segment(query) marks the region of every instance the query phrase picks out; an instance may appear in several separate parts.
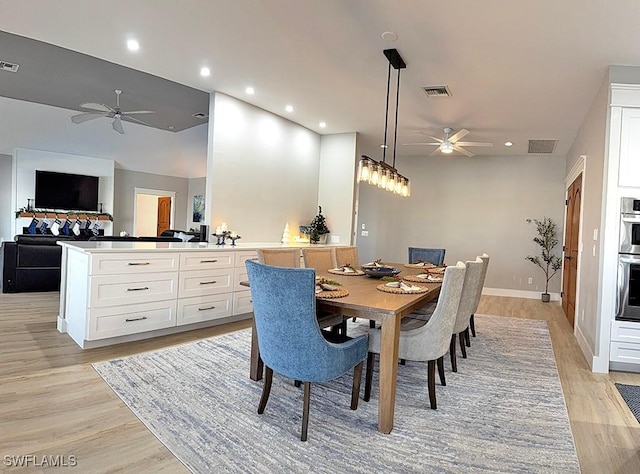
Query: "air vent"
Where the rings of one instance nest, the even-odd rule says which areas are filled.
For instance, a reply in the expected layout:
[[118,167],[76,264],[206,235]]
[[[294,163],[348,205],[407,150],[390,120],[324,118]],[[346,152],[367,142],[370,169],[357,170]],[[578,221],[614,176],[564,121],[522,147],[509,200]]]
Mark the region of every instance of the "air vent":
[[3,61],[0,61],[0,70],[3,70],[16,73],[20,65],[16,64]]
[[423,90],[429,98],[444,97],[448,97],[452,96],[450,89],[445,85],[441,86],[431,86],[423,87]]
[[202,113],[196,113],[191,115],[193,116],[193,117],[201,119],[204,119],[208,118],[208,114]]
[[554,151],[557,144],[557,140],[528,140],[528,153],[535,154],[552,154]]

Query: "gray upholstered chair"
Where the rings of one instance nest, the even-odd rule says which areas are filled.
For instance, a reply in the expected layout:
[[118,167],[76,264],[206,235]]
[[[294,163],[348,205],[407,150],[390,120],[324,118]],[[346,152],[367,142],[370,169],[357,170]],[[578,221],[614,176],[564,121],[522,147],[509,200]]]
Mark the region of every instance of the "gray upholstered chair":
[[451,363],[453,372],[457,372],[456,337],[459,338],[463,358],[467,357],[465,345],[468,334],[471,314],[473,313],[476,302],[476,296],[481,283],[481,277],[483,266],[483,262],[479,257],[474,261],[466,261],[466,271],[461,296],[450,344],[450,351]]
[[345,265],[350,265],[354,268],[358,268],[359,262],[357,247],[353,246],[347,247],[335,247],[336,263],[336,267],[341,267]]
[[[441,384],[446,385],[444,370],[443,358],[449,348],[461,295],[466,271],[464,262],[458,262],[456,266],[451,266],[446,269],[438,302],[435,310],[428,322],[413,320],[409,319],[401,329],[400,335],[398,357],[402,359],[416,361],[427,361],[428,369],[427,374],[430,405],[432,409],[436,409],[435,376],[435,368],[437,363]],[[369,329],[369,352],[367,360],[367,366],[364,401],[369,401],[371,392],[372,379],[374,360],[374,354],[379,354],[380,348],[381,330],[377,329]]]
[[[481,258],[483,262],[483,267],[481,277],[481,282],[478,288],[476,296],[475,302],[472,313],[470,319],[470,327],[473,337],[476,337],[476,333],[474,315],[477,311],[483,288],[487,272],[489,262],[490,258],[485,252],[478,258]],[[467,346],[470,346],[470,340],[467,336]]]
[[326,273],[327,270],[337,267],[335,249],[326,247],[322,247],[318,248],[302,248],[302,256],[305,268],[314,268],[317,272]]
[[438,266],[442,266],[444,263],[446,249],[440,248],[424,248],[408,247],[408,263],[418,263],[419,261],[431,263]]
[[314,269],[274,267],[247,260],[246,265],[250,284],[254,316],[260,353],[266,368],[263,390],[258,409],[259,415],[264,412],[269,396],[274,371],[286,377],[304,382],[304,397],[301,440],[306,442],[309,416],[310,382],[325,382],[336,378],[353,369],[354,373],[351,398],[351,410],[357,409],[363,362],[367,354],[367,336],[362,336],[352,339],[345,337],[346,342],[338,343],[328,342],[322,335],[316,317],[315,274]]

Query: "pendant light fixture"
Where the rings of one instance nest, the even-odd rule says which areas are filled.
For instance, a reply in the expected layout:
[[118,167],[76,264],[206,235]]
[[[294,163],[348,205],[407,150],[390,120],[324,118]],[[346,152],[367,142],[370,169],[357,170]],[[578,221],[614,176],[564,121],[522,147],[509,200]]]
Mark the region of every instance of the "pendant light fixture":
[[[384,142],[380,145],[383,151],[381,161],[377,161],[363,154],[359,164],[358,180],[362,182],[366,182],[370,184],[402,196],[407,197],[410,195],[410,186],[409,179],[401,175],[395,167],[398,118],[398,110],[400,79],[400,70],[406,68],[406,64],[396,49],[387,49],[382,52],[389,61],[388,70],[387,89],[385,113]],[[397,77],[395,107],[395,114],[393,148],[393,159],[392,164],[386,163],[386,154],[388,147],[387,138],[389,111],[390,88],[392,68],[397,71]]]

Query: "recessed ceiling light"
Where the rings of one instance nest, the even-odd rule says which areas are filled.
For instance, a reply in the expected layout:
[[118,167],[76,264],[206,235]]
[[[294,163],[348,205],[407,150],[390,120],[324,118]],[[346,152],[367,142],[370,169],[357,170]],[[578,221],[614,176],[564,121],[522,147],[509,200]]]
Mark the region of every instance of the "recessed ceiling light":
[[175,127],[171,125],[169,126],[168,127],[169,130],[174,130],[175,128]]
[[320,128],[326,128],[327,125],[326,122],[320,122],[319,125]]
[[386,31],[381,34],[382,38],[386,41],[393,42],[397,40],[399,38],[398,37],[397,33],[390,31]]
[[245,90],[246,93],[250,95],[256,94],[255,93],[255,89],[252,87],[247,87]]
[[289,105],[288,104],[285,108],[286,112],[293,112],[294,109],[293,106]]
[[207,67],[202,67],[200,71],[200,75],[204,77],[206,77],[210,76],[210,69]]
[[127,48],[131,51],[138,51],[140,46],[139,45],[138,41],[134,39],[129,39],[127,42]]
[[509,147],[513,146],[513,143],[510,141],[506,141],[504,145],[507,147]]

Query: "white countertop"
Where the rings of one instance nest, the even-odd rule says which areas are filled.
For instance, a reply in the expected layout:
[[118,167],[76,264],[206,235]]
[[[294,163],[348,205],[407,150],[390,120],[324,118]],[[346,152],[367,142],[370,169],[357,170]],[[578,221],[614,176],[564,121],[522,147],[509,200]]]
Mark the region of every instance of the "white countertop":
[[219,246],[214,243],[168,242],[146,242],[124,241],[59,241],[58,245],[89,253],[116,252],[123,252],[158,251],[162,252],[175,251],[231,251],[254,250],[262,248],[289,248],[324,247],[344,247],[345,244],[312,244],[307,243],[297,244],[287,244],[268,242],[260,243],[250,242],[242,243],[238,242],[235,246],[228,244]]

